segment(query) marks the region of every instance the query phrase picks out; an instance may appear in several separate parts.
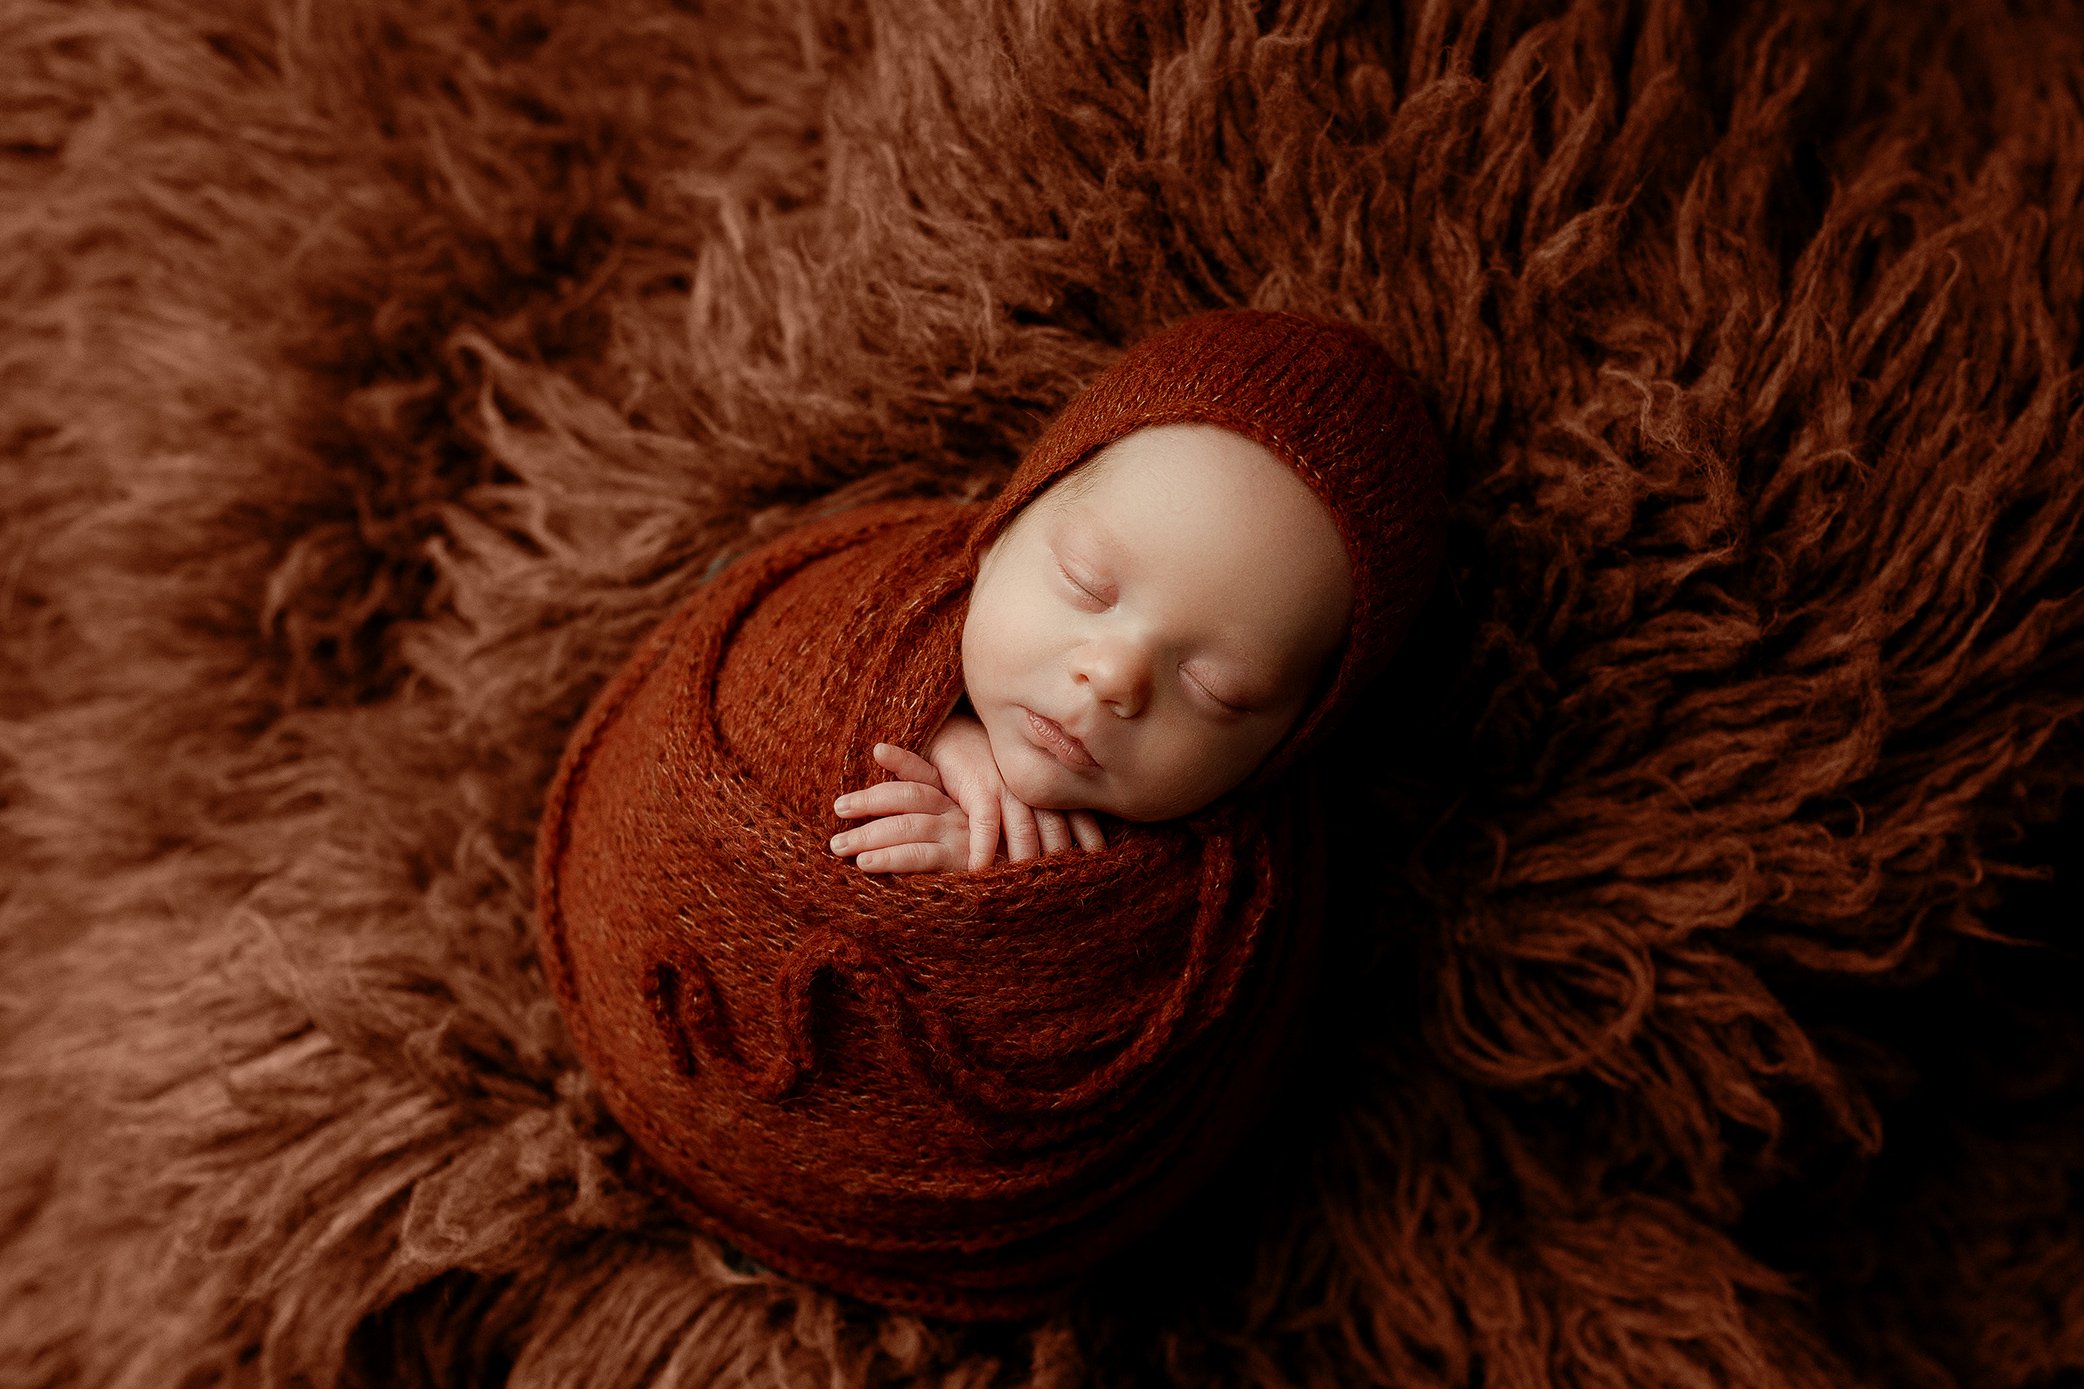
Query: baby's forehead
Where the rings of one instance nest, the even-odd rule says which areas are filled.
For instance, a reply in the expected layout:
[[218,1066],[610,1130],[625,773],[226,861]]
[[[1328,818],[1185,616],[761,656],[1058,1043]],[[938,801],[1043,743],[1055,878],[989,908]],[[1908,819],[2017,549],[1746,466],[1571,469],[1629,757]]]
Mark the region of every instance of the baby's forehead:
[[1046,487],[1029,504],[1046,500],[1062,508],[1097,493],[1103,497],[1146,492],[1152,485],[1167,485],[1191,495],[1196,484],[1214,485],[1226,459],[1234,461],[1244,449],[1278,463],[1256,440],[1223,427],[1196,420],[1136,429],[1097,448]]
[[[1350,608],[1350,568],[1342,539],[1328,508],[1286,465],[1249,439],[1213,440],[1205,434],[1194,440],[1156,440],[1164,449],[1129,448],[1087,461],[1088,472],[1069,474],[1035,500],[1050,499],[1037,517],[1038,529],[1082,573],[1080,579],[1128,591],[1139,608],[1203,630],[1223,632],[1248,648],[1269,652],[1297,648],[1297,659],[1306,664],[1342,633]],[[1034,572],[1037,585],[1056,582],[1051,566]],[[1230,452],[1217,457],[1204,452],[1212,445]]]
[[1293,534],[1298,527],[1312,533],[1310,538],[1344,549],[1337,517],[1298,471],[1260,441],[1238,431],[1198,420],[1138,429],[1094,451],[1028,503],[1047,502],[1049,510],[1120,516],[1166,527],[1197,526],[1205,530],[1228,530],[1248,539],[1269,528]]

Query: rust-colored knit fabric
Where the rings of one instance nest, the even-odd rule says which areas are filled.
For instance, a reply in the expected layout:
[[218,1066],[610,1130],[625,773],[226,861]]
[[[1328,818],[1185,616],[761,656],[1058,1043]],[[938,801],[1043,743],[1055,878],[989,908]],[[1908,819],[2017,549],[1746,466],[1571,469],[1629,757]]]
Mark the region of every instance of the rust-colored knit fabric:
[[878,740],[919,748],[961,696],[960,634],[978,553],[1014,510],[1103,444],[1143,425],[1203,418],[1251,433],[1291,463],[1335,510],[1355,568],[1355,619],[1334,678],[1277,755],[1286,762],[1402,637],[1438,515],[1415,510],[1437,485],[1437,451],[1407,388],[1358,331],[1287,314],[1207,314],[1137,345],[1059,416],[994,503],[879,502],[793,530],[730,566],[652,633],[581,721],[550,792],[537,855],[540,921],[550,982],[601,1092],[644,1154],[646,1176],[694,1222],[776,1267],[882,1304],[968,1321],[1043,1310],[1108,1256],[1157,1224],[1217,1169],[1263,1108],[1294,1046],[1321,933],[1315,804],[1297,777],[1264,775],[1185,821],[1120,827],[1106,851],[1066,852],[973,873],[872,876],[828,852],[836,793],[884,778],[870,751]]

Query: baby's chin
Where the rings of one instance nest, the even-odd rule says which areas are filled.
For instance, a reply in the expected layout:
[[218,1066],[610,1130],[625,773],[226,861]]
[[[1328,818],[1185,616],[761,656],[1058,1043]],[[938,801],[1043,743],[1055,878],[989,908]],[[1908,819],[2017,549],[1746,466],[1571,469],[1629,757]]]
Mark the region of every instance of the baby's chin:
[[995,737],[991,739],[993,756],[1008,792],[1032,808],[1061,810],[1088,809],[1118,816],[1105,789],[1066,769],[1052,757],[1023,740],[1009,742]]
[[1106,809],[1096,804],[1095,788],[1080,787],[1072,776],[1048,755],[1022,742],[1006,747],[993,740],[993,755],[1008,791],[1030,807],[1062,810],[1079,809]]
[[994,741],[993,754],[1008,792],[1032,808],[1064,811],[1083,809],[1105,814],[1124,821],[1145,823],[1172,819],[1199,809],[1199,805],[1174,807],[1143,802],[1077,776],[1043,752],[1023,742],[1004,750]]

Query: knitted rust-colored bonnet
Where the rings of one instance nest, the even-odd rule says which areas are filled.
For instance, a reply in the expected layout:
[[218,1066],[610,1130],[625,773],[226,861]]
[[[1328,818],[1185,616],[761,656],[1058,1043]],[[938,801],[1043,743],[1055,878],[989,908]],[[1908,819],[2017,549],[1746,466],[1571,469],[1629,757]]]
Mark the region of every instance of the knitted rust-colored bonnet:
[[1258,442],[1293,470],[1326,505],[1345,545],[1355,594],[1347,636],[1318,695],[1247,785],[1262,786],[1285,772],[1304,751],[1321,743],[1400,647],[1435,584],[1445,550],[1444,453],[1422,401],[1407,377],[1369,334],[1352,324],[1290,312],[1220,309],[1197,315],[1138,342],[1058,414],[974,528],[966,557],[972,566],[1019,510],[1110,443],[1145,427],[1190,422],[1216,424]]
[[[1407,383],[1363,332],[1292,314],[1227,311],[1192,318],[1132,347],[1057,416],[992,503],[880,502],[800,526],[732,563],[666,618],[596,698],[572,736],[549,792],[536,850],[538,917],[545,971],[580,1056],[632,1143],[632,1173],[696,1225],[777,1269],[883,1305],[964,1321],[1030,1315],[1060,1302],[1101,1262],[1153,1228],[1212,1176],[1264,1109],[1293,1053],[1319,947],[1322,836],[1304,778],[1285,775],[1400,643],[1439,563],[1440,450]],[[1107,443],[1145,426],[1192,419],[1238,429],[1292,465],[1334,513],[1354,571],[1354,617],[1324,692],[1247,784],[1179,822],[1115,825],[1108,847],[958,873],[869,875],[829,852],[836,794],[887,778],[870,753],[877,740],[919,749],[961,697],[960,634],[979,555],[1019,508]]]

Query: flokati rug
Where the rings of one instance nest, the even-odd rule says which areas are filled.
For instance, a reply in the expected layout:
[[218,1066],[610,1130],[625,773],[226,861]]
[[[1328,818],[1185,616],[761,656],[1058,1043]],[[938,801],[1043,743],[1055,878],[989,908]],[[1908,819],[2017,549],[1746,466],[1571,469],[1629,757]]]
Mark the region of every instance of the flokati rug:
[[[548,0],[7,0],[0,4],[0,1384],[41,1386],[306,1385],[2051,1385],[2084,1374],[2084,978],[2074,864],[2084,846],[2084,471],[2078,322],[2084,294],[2084,16],[2075,4],[1483,4]],[[554,761],[591,693],[712,566],[798,523],[870,500],[990,496],[1053,411],[1129,342],[1201,308],[1287,308],[1360,322],[1412,370],[1448,440],[1454,524],[1447,571],[1406,667],[1340,747],[1320,1034],[1265,1139],[1070,1310],[1033,1321],[955,1327],[830,1295],[692,1231],[623,1177],[626,1145],[577,1062],[535,956],[528,861]]]

